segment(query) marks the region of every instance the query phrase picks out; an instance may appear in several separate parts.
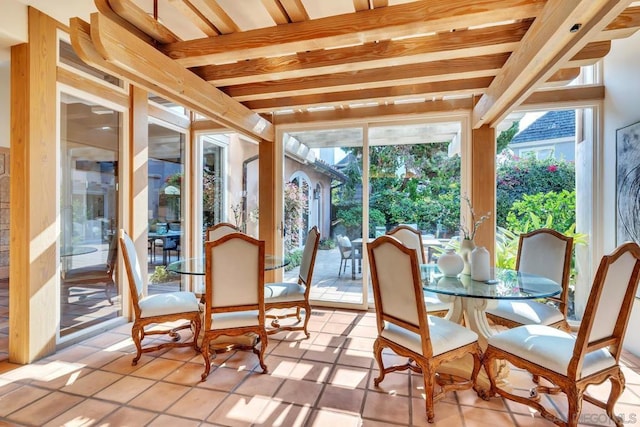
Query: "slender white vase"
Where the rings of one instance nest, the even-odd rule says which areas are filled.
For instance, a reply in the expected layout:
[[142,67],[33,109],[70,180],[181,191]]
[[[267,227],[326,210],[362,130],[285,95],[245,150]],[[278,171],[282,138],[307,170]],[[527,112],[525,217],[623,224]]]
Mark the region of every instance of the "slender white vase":
[[438,259],[437,263],[438,267],[445,277],[455,277],[462,272],[464,267],[464,263],[462,257],[456,253],[453,249],[449,249],[446,253],[441,255]]
[[464,265],[461,274],[466,275],[471,275],[471,252],[475,247],[473,240],[469,239],[462,239],[460,245],[460,256],[462,257]]
[[472,280],[479,281],[485,281],[491,279],[490,270],[490,256],[488,250],[484,247],[476,247],[471,253],[471,276]]

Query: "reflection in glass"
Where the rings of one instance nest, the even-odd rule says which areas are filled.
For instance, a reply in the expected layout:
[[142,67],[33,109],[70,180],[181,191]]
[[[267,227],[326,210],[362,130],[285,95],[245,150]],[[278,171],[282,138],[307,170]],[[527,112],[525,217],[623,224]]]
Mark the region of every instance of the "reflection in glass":
[[61,97],[60,174],[61,184],[60,203],[61,232],[60,236],[61,288],[60,302],[61,306],[60,335],[65,336],[119,316],[121,311],[120,291],[113,275],[117,257],[118,202],[117,193],[118,171],[118,151],[120,135],[121,114],[107,107],[63,93]]

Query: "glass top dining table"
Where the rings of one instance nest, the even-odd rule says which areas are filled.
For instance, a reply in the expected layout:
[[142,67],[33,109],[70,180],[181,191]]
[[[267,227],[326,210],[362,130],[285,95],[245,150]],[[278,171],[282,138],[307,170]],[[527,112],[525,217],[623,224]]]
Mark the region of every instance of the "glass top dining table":
[[490,281],[473,281],[469,275],[459,275],[455,277],[445,277],[434,264],[420,266],[423,280],[423,289],[440,294],[462,297],[489,299],[504,299],[515,300],[544,298],[558,295],[562,290],[561,286],[553,280],[540,276],[507,269],[495,268],[492,272]]
[[[205,257],[196,257],[194,258],[190,258],[184,259],[170,263],[167,267],[167,271],[181,274],[196,275],[205,276]],[[290,263],[290,259],[285,257],[266,254],[265,257],[265,271],[273,270],[284,267]]]

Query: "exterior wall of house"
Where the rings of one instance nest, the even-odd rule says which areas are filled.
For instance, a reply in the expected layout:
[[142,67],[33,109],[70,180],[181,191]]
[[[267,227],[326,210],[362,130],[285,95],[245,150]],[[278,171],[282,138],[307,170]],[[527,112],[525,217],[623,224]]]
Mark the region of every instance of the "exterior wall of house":
[[509,147],[520,157],[524,157],[529,151],[540,151],[553,150],[554,158],[557,159],[563,159],[569,161],[575,161],[575,140],[573,137],[570,141],[558,140],[540,141],[529,143],[513,144],[515,145]]
[[[604,180],[602,193],[604,210],[604,221],[601,225],[604,237],[603,248],[604,253],[612,252],[616,245],[616,137],[616,130],[636,122],[640,121],[640,110],[637,103],[640,98],[640,80],[636,77],[640,66],[640,32],[627,39],[613,40],[611,51],[604,59],[604,81],[606,89],[604,105],[604,120],[603,133],[604,153],[603,160]],[[640,356],[640,339],[633,325],[640,325],[640,298],[636,298],[624,347],[636,355]]]
[[[285,183],[290,181],[293,174],[299,171],[303,172],[308,176],[311,181],[311,190],[315,189],[317,184],[320,183],[322,193],[317,200],[311,199],[309,202],[310,210],[314,212],[311,216],[311,220],[310,227],[316,225],[318,226],[321,238],[327,238],[330,236],[331,196],[330,188],[331,182],[330,178],[326,175],[318,172],[311,167],[287,157],[285,158],[284,171]],[[321,211],[318,219],[318,208]]]

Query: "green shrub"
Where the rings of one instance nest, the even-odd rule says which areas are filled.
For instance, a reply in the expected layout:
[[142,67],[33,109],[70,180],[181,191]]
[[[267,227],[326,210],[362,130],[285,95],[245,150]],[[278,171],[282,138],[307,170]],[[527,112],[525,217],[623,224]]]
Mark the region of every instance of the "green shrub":
[[150,283],[163,283],[178,280],[179,276],[178,274],[168,271],[167,271],[165,266],[156,266],[153,272],[149,278]]
[[506,221],[508,229],[516,231],[532,230],[538,227],[541,223],[539,218],[550,218],[553,228],[561,232],[568,230],[575,221],[575,203],[576,195],[575,191],[563,190],[559,192],[552,191],[547,193],[527,194],[523,195],[521,200],[514,202],[507,215]]
[[290,271],[297,267],[301,264],[302,259],[303,251],[302,249],[295,249],[287,254],[286,257],[289,261],[289,262],[290,263],[285,266],[285,271]]
[[319,243],[318,249],[321,250],[328,250],[332,249],[336,247],[336,244],[334,240],[330,238],[326,238],[328,239],[321,239]]

